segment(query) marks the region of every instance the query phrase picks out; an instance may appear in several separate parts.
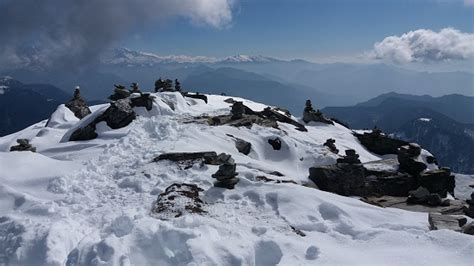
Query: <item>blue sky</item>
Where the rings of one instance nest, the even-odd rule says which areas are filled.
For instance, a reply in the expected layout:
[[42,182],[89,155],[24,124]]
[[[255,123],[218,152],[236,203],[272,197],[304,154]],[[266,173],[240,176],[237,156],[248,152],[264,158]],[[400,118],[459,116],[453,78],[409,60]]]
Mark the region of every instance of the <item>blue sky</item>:
[[192,55],[223,56],[239,54],[259,54],[283,58],[301,58],[315,61],[319,58],[335,56],[343,57],[371,50],[375,42],[382,41],[386,36],[399,35],[412,30],[429,29],[436,31],[449,26],[466,33],[474,33],[474,5],[468,5],[462,0],[410,0],[252,0],[240,0],[235,5],[233,11],[233,19],[230,25],[219,29],[207,26],[193,25],[184,19],[176,19],[163,25],[152,24],[134,30],[121,44],[134,49],[164,54],[183,54]]

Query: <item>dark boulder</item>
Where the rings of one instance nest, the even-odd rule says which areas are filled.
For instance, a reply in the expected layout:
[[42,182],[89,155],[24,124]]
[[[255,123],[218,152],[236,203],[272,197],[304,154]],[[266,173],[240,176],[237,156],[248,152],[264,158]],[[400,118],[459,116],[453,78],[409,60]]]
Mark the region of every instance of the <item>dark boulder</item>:
[[243,103],[244,102],[239,101],[235,101],[237,102],[234,102],[231,108],[231,119],[234,120],[240,119],[244,117],[243,116],[245,112],[245,107]]
[[468,216],[472,218],[474,218],[474,193],[471,193],[471,199],[466,201],[469,204],[467,208],[466,206],[464,209],[464,213]]
[[431,193],[425,188],[421,186],[415,190],[409,192],[409,195],[407,199],[407,203],[414,204],[421,204],[431,206],[438,206],[445,205],[449,206],[449,201],[443,201],[441,197],[436,193]]
[[438,170],[427,171],[417,176],[417,181],[419,185],[427,189],[431,193],[437,193],[440,197],[445,198],[448,192],[454,196],[455,178],[453,174],[452,176],[449,168],[442,168]]
[[268,139],[268,143],[271,145],[274,150],[280,150],[282,146],[282,142],[281,141],[278,137],[274,139]]
[[27,151],[36,152],[36,147],[34,147],[30,144],[28,139],[18,139],[15,141],[19,144],[10,147],[10,151]]
[[241,139],[236,139],[235,145],[237,149],[239,152],[245,154],[243,155],[248,155],[250,153],[251,149],[251,143]]
[[66,107],[71,110],[78,119],[81,119],[91,113],[90,109],[89,108],[86,103],[81,96],[79,87],[78,86],[75,90],[73,98],[65,104]]
[[276,108],[275,110],[267,106],[264,110],[259,113],[259,114],[264,116],[265,118],[274,120],[280,122],[294,125],[298,131],[308,132],[307,131],[306,127],[302,124],[292,119],[291,116],[287,110],[284,115],[279,112],[280,110],[281,112],[281,108]]
[[111,103],[111,106],[98,118],[102,121],[105,121],[110,128],[115,129],[121,128],[126,126],[130,124],[136,117],[136,113],[132,109],[131,101],[128,99],[122,99]]
[[96,128],[95,124],[90,124],[82,128],[79,128],[72,133],[69,140],[72,141],[82,141],[89,140],[97,138],[98,135],[95,130],[96,130]]

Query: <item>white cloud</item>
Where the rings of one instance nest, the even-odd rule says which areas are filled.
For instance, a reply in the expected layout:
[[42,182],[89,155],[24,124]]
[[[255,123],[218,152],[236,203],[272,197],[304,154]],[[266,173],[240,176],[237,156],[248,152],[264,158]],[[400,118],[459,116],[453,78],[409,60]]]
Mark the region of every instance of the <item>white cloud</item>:
[[464,33],[456,29],[450,28],[445,28],[438,32],[425,29],[420,29],[408,32],[400,36],[390,36],[379,42],[375,43],[372,55],[377,59],[392,61],[397,63],[420,62],[437,62],[455,60],[462,60],[474,58],[474,34],[470,33]]
[[467,6],[474,6],[474,0],[464,0],[464,5]]

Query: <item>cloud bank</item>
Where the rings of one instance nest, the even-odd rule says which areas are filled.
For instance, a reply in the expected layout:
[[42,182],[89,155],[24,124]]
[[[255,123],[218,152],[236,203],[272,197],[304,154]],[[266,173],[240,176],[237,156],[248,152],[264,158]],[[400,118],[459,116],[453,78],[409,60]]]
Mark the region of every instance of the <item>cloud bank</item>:
[[39,0],[0,0],[0,63],[14,65],[37,65],[53,67],[80,66],[97,60],[100,54],[114,43],[119,40],[133,28],[153,23],[161,23],[167,20],[178,17],[185,18],[198,25],[205,25],[218,28],[226,27],[232,20],[232,7],[235,0]]
[[470,33],[464,33],[458,30],[451,28],[445,28],[438,32],[425,29],[420,29],[408,32],[400,36],[390,36],[379,42],[375,43],[374,47],[373,54],[376,59],[388,60],[398,63],[421,62],[438,62],[456,60],[474,59],[474,34]]

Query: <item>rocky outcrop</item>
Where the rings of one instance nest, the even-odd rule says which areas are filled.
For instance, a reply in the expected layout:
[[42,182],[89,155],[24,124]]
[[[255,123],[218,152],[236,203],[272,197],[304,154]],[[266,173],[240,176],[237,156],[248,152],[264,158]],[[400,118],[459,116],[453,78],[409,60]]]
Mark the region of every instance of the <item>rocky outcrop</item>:
[[414,190],[409,192],[409,195],[407,199],[407,203],[414,204],[419,204],[431,206],[449,206],[449,200],[442,200],[441,196],[439,194],[435,193],[430,193],[430,191],[425,188],[421,186]]
[[12,146],[10,147],[10,151],[27,151],[36,152],[36,147],[34,147],[30,144],[28,139],[18,139],[15,141],[19,144],[18,145]]
[[280,113],[279,108],[275,108],[267,107],[263,111],[259,112],[254,111],[239,101],[235,101],[231,98],[225,100],[232,104],[230,115],[223,115],[210,117],[206,117],[208,121],[209,125],[215,126],[224,125],[239,127],[245,126],[250,128],[255,124],[266,127],[278,128],[278,122],[284,123],[291,124],[295,126],[297,130],[304,131],[308,131],[304,126],[285,114]]
[[96,125],[101,122],[105,122],[111,129],[116,129],[124,127],[128,125],[136,118],[136,114],[133,110],[131,101],[127,98],[128,99],[121,99],[111,103],[109,108],[106,109],[105,112],[96,118],[90,123],[84,127],[80,128],[73,132],[69,140],[72,141],[88,140],[93,139],[97,137],[96,129]]
[[151,213],[161,219],[167,219],[180,217],[187,213],[192,214],[202,214],[207,212],[204,210],[205,202],[200,197],[200,193],[204,190],[193,184],[176,184],[176,183],[166,188],[165,192],[161,193],[152,208]]
[[325,117],[319,109],[316,111],[313,109],[312,104],[310,100],[306,100],[305,107],[303,113],[303,120],[305,123],[314,122],[319,122],[333,125],[335,123],[330,119]]
[[188,153],[184,152],[168,153],[164,153],[160,155],[153,160],[153,162],[159,162],[157,161],[167,160],[176,162],[191,161],[201,161],[206,164],[214,165],[218,165],[219,163],[217,153],[213,151],[208,151],[206,152],[192,152]]
[[71,110],[78,119],[81,119],[91,113],[91,112],[85,101],[82,98],[80,92],[80,88],[76,87],[73,98],[65,104],[66,107]]
[[407,142],[389,137],[381,132],[379,129],[375,128],[369,133],[365,133],[361,134],[355,133],[354,134],[358,139],[363,146],[365,147],[371,152],[375,153],[379,155],[393,154],[397,154],[400,147],[408,144]]
[[236,171],[236,166],[235,162],[231,157],[231,155],[220,153],[217,159],[220,163],[218,171],[211,176],[217,180],[214,184],[215,187],[225,188],[229,189],[233,189],[239,181],[237,177],[238,173]]

